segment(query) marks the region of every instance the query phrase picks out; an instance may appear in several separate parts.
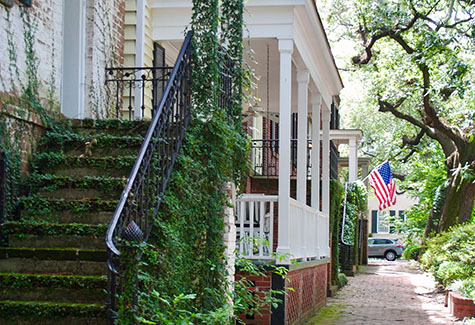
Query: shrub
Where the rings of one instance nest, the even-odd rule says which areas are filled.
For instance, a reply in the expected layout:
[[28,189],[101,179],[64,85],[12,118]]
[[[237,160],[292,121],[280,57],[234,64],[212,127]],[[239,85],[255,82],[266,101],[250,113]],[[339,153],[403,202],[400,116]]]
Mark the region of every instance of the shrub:
[[455,292],[459,293],[465,297],[474,299],[475,297],[475,277],[474,277],[466,279],[454,281],[449,287],[449,289]]
[[403,258],[409,260],[418,260],[421,248],[421,246],[416,244],[407,244],[403,252]]
[[439,267],[436,271],[435,276],[436,280],[437,280],[445,286],[449,286],[453,281],[466,278],[467,274],[469,271],[464,265],[458,262],[448,261],[444,261]]
[[348,283],[348,280],[345,274],[343,273],[339,273],[338,276],[337,280],[338,284],[339,289],[340,288],[344,286]]
[[452,227],[449,231],[442,233],[427,241],[427,249],[421,258],[421,262],[423,269],[433,274],[437,280],[445,286],[450,285],[454,280],[473,278],[475,275],[475,263],[472,262],[475,260],[475,243],[473,239],[475,236],[475,222]]

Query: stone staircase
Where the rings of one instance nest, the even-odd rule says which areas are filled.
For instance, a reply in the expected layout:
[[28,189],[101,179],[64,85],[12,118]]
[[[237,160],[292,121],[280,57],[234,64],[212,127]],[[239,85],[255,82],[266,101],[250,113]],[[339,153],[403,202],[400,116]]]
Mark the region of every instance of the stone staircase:
[[9,247],[0,247],[0,324],[106,324],[105,311],[107,273],[104,235],[148,127],[148,121],[94,120],[71,121],[72,127],[61,132],[48,131],[42,143],[43,150],[34,155],[32,164],[34,171],[24,183],[27,194],[20,199],[21,212],[17,220],[5,222],[2,226],[3,233],[8,235]]

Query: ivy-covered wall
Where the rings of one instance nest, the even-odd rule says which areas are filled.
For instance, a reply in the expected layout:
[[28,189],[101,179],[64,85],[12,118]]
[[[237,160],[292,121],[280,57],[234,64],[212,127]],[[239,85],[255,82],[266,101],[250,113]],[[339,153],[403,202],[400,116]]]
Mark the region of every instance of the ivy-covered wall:
[[[136,316],[142,323],[159,324],[195,323],[200,324],[231,324],[235,322],[235,316],[242,311],[243,303],[231,304],[237,292],[230,291],[228,280],[232,269],[225,258],[227,254],[223,235],[226,231],[225,225],[229,194],[226,189],[229,183],[239,184],[246,174],[248,151],[248,139],[241,126],[241,101],[242,13],[243,3],[239,1],[194,0],[191,26],[193,34],[192,118],[185,134],[185,139],[179,154],[148,244],[143,249],[143,260],[139,267],[138,304],[134,310],[126,303],[132,299],[124,295],[119,311],[119,323],[130,324]],[[218,99],[222,91],[219,87],[220,67],[225,62],[219,51],[220,44],[229,53],[234,66],[233,80],[235,93],[230,107],[220,106]]]
[[0,4],[0,47],[1,51],[0,60],[0,92],[20,96],[30,87],[34,87],[33,91],[37,90],[41,98],[46,102],[56,103],[56,110],[60,94],[60,81],[62,25],[62,0],[48,0],[44,1],[33,1],[33,7],[27,8],[14,4],[10,9]]
[[[0,94],[6,94],[17,97],[22,97],[27,93],[37,98],[40,105],[49,111],[60,112],[61,81],[63,70],[63,58],[64,24],[68,23],[63,20],[64,0],[45,0],[43,1],[32,1],[32,7],[21,6],[16,2],[10,7],[0,4],[0,47],[1,51],[0,60]],[[76,0],[85,2],[85,16],[83,29],[84,53],[85,68],[82,81],[85,85],[84,96],[87,117],[105,117],[107,113],[107,101],[105,83],[105,66],[120,66],[123,61],[124,20],[125,8],[124,0]]]

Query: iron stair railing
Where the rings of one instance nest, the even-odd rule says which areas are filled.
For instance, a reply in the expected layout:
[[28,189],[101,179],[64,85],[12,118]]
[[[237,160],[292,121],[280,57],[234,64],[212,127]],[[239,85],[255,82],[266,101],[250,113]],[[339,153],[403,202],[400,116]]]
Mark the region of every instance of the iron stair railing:
[[163,194],[165,190],[191,115],[191,91],[192,45],[191,41],[192,33],[188,32],[157,107],[141,148],[106,234],[106,242],[108,255],[107,259],[109,284],[108,310],[107,315],[110,324],[115,324],[117,308],[117,296],[121,294],[124,277],[120,269],[124,267],[121,261],[121,252],[129,242],[143,243],[147,241],[152,228],[153,219],[157,215]]

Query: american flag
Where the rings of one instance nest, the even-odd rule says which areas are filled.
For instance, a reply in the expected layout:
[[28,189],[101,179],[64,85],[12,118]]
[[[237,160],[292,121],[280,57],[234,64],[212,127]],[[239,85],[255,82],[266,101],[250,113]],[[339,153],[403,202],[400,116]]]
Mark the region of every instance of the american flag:
[[395,204],[396,202],[395,184],[392,175],[388,160],[382,164],[378,166],[371,172],[369,176],[370,182],[371,187],[374,189],[376,197],[378,198],[380,204],[379,206],[379,210],[385,209]]

